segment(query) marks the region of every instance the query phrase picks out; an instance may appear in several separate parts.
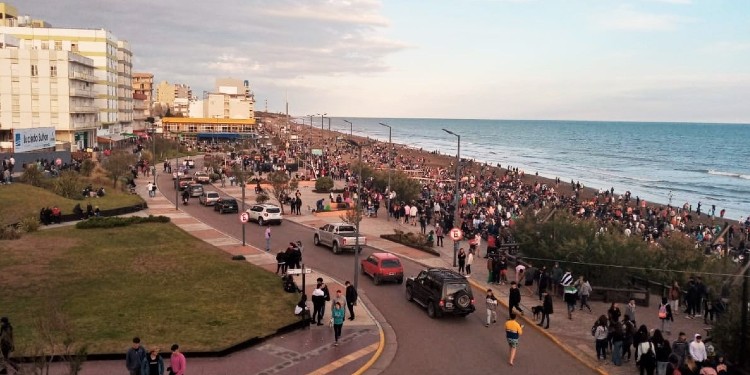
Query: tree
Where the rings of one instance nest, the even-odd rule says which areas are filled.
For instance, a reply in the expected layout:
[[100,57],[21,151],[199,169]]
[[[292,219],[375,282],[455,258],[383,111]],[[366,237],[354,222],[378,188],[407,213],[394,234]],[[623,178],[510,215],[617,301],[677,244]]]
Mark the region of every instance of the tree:
[[292,191],[297,189],[298,185],[298,180],[293,180],[283,171],[276,171],[267,175],[267,179],[271,185],[271,195],[278,201],[281,208],[282,214],[284,214],[284,203],[285,199]]
[[110,156],[103,160],[102,167],[108,172],[108,176],[113,179],[113,188],[117,188],[117,181],[122,177],[130,173],[131,168],[136,162],[135,155],[122,151],[111,154]]
[[315,182],[315,190],[320,193],[328,193],[334,186],[334,181],[329,177],[326,176],[318,178]]
[[355,203],[356,205],[354,209],[347,209],[344,214],[338,217],[344,222],[353,225],[358,225],[361,221],[363,217],[363,213],[359,204]]

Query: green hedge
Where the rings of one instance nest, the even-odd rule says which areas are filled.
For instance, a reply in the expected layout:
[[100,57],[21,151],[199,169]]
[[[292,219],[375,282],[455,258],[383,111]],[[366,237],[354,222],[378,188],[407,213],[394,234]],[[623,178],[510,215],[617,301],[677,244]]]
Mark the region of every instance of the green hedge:
[[75,227],[78,229],[111,228],[128,226],[132,224],[151,223],[155,222],[158,223],[165,223],[170,222],[170,218],[163,216],[156,216],[150,215],[147,217],[134,216],[128,217],[98,217],[78,222]]

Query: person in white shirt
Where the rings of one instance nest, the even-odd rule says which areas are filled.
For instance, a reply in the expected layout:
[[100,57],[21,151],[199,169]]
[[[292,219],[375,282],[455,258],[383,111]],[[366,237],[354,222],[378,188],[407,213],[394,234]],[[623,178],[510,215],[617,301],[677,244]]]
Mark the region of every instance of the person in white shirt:
[[519,287],[520,287],[521,279],[519,278],[523,277],[523,273],[525,272],[526,268],[522,263],[520,263],[516,266],[515,271],[515,278],[517,283],[519,283]]
[[690,355],[695,361],[699,366],[707,359],[707,353],[705,345],[700,334],[695,334],[694,339],[689,345],[689,351]]

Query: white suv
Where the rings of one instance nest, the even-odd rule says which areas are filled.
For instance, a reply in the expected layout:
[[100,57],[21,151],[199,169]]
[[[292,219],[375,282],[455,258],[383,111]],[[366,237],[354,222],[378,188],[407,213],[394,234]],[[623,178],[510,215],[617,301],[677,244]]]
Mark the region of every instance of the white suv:
[[270,224],[275,222],[281,225],[282,221],[281,209],[277,206],[270,204],[255,204],[245,211],[249,214],[249,221],[256,221],[260,225]]

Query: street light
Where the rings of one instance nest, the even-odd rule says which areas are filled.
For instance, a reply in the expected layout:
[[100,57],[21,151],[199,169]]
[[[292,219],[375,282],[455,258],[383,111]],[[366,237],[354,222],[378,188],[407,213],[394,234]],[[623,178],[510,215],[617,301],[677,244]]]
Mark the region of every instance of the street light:
[[325,113],[321,114],[321,131],[325,130],[324,129],[324,118],[327,114],[328,113]]
[[[454,228],[457,228],[459,225],[459,202],[460,180],[460,146],[461,136],[451,131],[446,129],[441,129],[449,134],[456,136],[458,140],[457,148],[456,163],[456,185],[454,197]],[[454,241],[453,267],[457,267],[457,257],[459,242],[455,240]]]
[[342,120],[345,122],[349,124],[350,126],[350,138],[352,135],[353,130],[353,126],[352,122],[351,122],[347,120]]
[[391,140],[392,127],[389,125],[383,123],[379,123],[379,124],[388,128],[389,130],[389,138],[388,157],[387,162],[388,160],[388,189],[387,194],[388,192],[387,201],[387,207],[388,211],[386,215],[387,221],[389,221],[391,208],[391,183],[392,163],[391,158],[392,154],[392,138]]
[[356,214],[355,215],[356,219],[355,240],[355,254],[354,277],[354,287],[356,291],[358,288],[359,266],[360,268],[359,259],[359,255],[361,251],[359,243],[360,227],[360,222],[362,218],[361,213],[361,205],[362,199],[361,195],[362,181],[362,145],[355,141],[350,139],[345,139],[346,142],[355,147],[358,148],[359,154],[358,156],[359,168],[357,191]]

